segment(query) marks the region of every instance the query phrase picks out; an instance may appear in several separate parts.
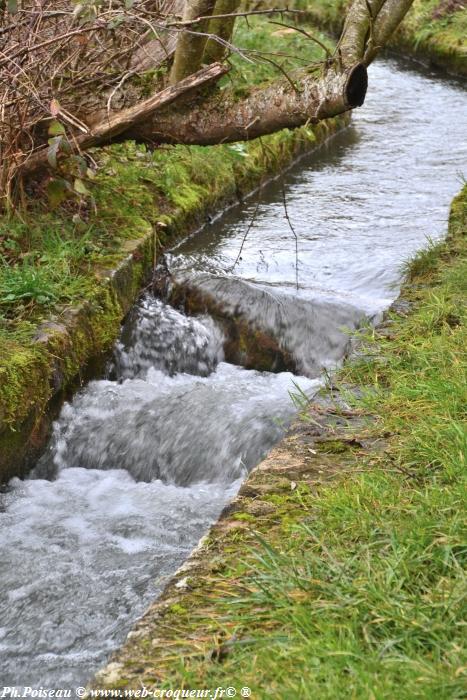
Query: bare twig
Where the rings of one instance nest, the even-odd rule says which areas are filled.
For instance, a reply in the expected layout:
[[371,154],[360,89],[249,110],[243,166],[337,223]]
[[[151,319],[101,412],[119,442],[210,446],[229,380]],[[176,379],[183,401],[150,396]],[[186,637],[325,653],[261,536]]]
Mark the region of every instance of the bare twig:
[[282,179],[281,185],[284,210],[284,217],[286,218],[288,225],[290,229],[293,234],[295,241],[295,262],[296,284],[296,288],[298,292],[299,286],[299,282],[298,261],[299,263],[298,254],[298,236],[292,223],[288,211],[286,193],[285,189],[284,180]]
[[305,15],[308,13],[304,10],[292,9],[287,8],[280,8],[260,10],[253,10],[241,12],[221,14],[211,15],[207,17],[202,16],[190,21],[176,21],[167,23],[166,27],[183,27],[195,25],[200,22],[207,19],[216,19],[239,18],[247,18],[251,16],[263,15],[273,15],[278,14],[282,15],[286,14],[301,15]]
[[230,270],[232,272],[241,258],[242,252],[248,236],[255,222],[259,210],[260,202],[260,194],[258,194],[258,197],[254,211],[244,235],[239,251],[235,260]]
[[331,53],[324,43],[323,43],[318,39],[305,30],[301,28],[291,25],[280,22],[270,20],[269,23],[287,28],[293,29],[295,31],[300,33],[305,36],[312,41],[319,45],[325,52],[328,59],[331,57]]

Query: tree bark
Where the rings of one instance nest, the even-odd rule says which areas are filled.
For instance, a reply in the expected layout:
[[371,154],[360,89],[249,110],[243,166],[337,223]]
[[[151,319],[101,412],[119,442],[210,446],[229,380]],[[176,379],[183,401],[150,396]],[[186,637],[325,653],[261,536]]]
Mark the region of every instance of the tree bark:
[[371,34],[371,28],[374,20],[387,0],[354,0],[347,14],[342,34],[338,44],[340,54],[344,63],[347,64],[362,60],[367,42]]
[[[195,24],[190,31],[182,31],[179,36],[173,64],[170,76],[170,83],[173,85],[198,70],[201,64],[207,40],[207,36],[193,33],[198,32],[206,34],[208,30],[209,20],[204,20]],[[195,20],[200,17],[205,17],[212,14],[215,4],[215,0],[185,0],[185,6],[183,16],[183,21],[190,21]]]
[[225,93],[189,102],[175,110],[161,110],[145,121],[129,129],[127,133],[129,138],[148,143],[178,143],[207,145],[253,139],[286,128],[292,128],[331,117],[363,104],[367,88],[367,71],[363,63],[359,63],[346,70],[340,70],[333,66],[324,70],[320,78],[305,74],[295,81],[296,89],[286,80],[278,81],[269,87],[254,89],[248,97],[239,100]]
[[[227,42],[231,41],[235,24],[236,17],[226,17],[224,18],[212,19],[209,24],[208,30],[209,34],[214,35]],[[223,60],[228,52],[228,49],[220,42],[210,38],[207,43],[203,59],[206,64]],[[236,12],[240,8],[241,0],[217,0],[213,13],[215,15],[223,15]]]

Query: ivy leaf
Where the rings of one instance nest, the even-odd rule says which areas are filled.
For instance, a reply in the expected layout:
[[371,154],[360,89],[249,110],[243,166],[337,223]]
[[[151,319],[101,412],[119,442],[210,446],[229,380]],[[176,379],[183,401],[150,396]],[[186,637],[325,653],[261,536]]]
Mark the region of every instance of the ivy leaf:
[[72,152],[71,144],[70,143],[68,139],[64,138],[63,139],[61,145],[61,149],[64,153],[69,154]]
[[56,120],[52,120],[50,123],[48,131],[48,135],[52,137],[65,135],[65,128],[62,123]]
[[76,178],[74,181],[74,188],[75,192],[81,195],[88,196],[92,193],[87,189],[85,184],[80,178]]
[[57,136],[52,138],[48,140],[49,146],[47,153],[47,157],[48,161],[52,168],[56,169],[57,165],[57,158],[63,138],[63,136]]

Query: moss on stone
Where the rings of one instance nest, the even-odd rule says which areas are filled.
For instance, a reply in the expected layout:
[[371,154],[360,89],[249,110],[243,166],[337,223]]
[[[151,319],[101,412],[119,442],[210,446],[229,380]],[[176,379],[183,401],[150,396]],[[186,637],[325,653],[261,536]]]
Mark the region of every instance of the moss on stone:
[[332,454],[341,454],[346,452],[349,448],[345,442],[341,440],[335,440],[331,439],[317,443],[317,450],[321,452]]

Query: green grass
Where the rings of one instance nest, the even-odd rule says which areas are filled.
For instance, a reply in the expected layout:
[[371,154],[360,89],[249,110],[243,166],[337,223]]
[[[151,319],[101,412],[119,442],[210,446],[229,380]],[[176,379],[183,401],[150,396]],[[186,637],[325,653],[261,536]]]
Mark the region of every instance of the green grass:
[[[251,87],[269,81],[272,75],[282,77],[284,72],[292,76],[294,70],[299,68],[310,67],[326,58],[326,52],[315,40],[309,40],[300,33],[291,28],[294,24],[293,19],[288,18],[275,17],[268,21],[257,18],[251,18],[237,21],[233,42],[245,55],[249,61],[240,55],[234,53],[231,58],[234,69],[233,74],[225,79],[223,84],[228,85],[231,79],[240,97]],[[305,28],[312,37],[332,51],[333,43],[330,38],[314,27],[306,24]],[[273,22],[281,22],[290,26],[284,27]]]
[[[449,3],[438,0],[415,0],[413,8],[404,22],[406,33],[413,34],[415,46],[432,39],[440,44],[451,45],[453,49],[461,45],[466,46],[467,24],[467,7],[453,12],[441,12],[439,17],[435,17],[435,11]],[[463,60],[467,60],[465,54]]]
[[[367,387],[360,399],[347,390],[348,399],[360,415],[372,416],[365,425],[353,429],[356,439],[386,438],[383,451],[360,450],[350,470],[313,489],[304,483],[261,498],[276,507],[272,515],[243,523],[243,529],[222,529],[205,554],[207,572],[187,583],[192,590],[179,599],[185,612],[181,620],[169,612],[156,618],[158,655],[134,641],[121,674],[130,680],[132,668],[155,674],[159,685],[173,687],[251,686],[253,698],[352,698],[445,700],[465,697],[467,665],[466,640],[467,549],[465,507],[466,500],[467,404],[466,368],[467,186],[453,206],[449,239],[414,258],[403,295],[413,305],[408,317],[393,316],[386,332],[369,332],[361,339],[366,347],[365,360],[351,362],[333,378],[333,385]],[[220,661],[211,652],[218,647],[226,649]],[[337,453],[331,457],[337,465],[344,456]]]
[[[75,238],[63,237],[55,231],[48,231],[42,232],[40,249],[31,249],[26,252],[21,252],[13,264],[6,258],[0,259],[0,307],[7,315],[13,309],[17,319],[27,314],[35,306],[49,307],[59,301],[71,300],[86,290],[86,279],[78,270],[85,271],[84,258],[90,247],[88,234]],[[34,235],[34,229],[28,233]]]

